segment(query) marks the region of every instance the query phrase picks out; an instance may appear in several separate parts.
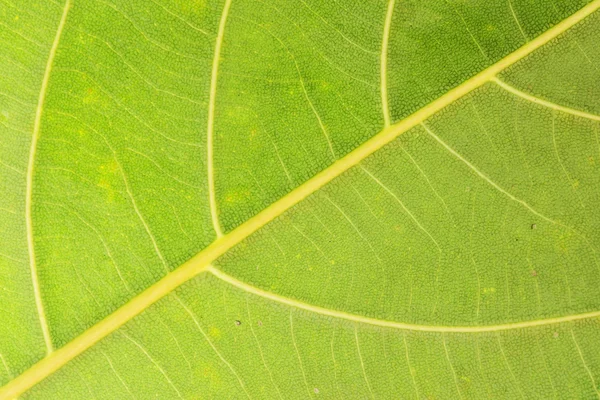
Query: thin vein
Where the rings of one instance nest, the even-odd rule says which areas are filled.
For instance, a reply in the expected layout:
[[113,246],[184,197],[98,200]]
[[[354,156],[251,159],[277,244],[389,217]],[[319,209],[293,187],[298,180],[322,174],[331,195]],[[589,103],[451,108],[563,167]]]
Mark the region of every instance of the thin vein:
[[409,355],[409,351],[405,332],[403,332],[403,342],[405,351],[405,355],[407,363],[407,364],[413,385],[413,387],[417,396],[417,399],[420,399],[420,395],[413,368],[412,368]]
[[481,281],[478,266],[473,253],[473,247],[472,234],[475,229],[475,211],[476,193],[474,192],[473,194],[471,218],[471,226],[469,230],[469,255],[472,263],[474,267],[478,285],[477,284],[476,317],[476,321],[479,321],[481,300]]
[[[111,263],[115,269],[121,281],[128,292],[132,293],[132,291],[124,277],[119,267],[110,250],[110,248],[102,235],[98,229],[82,217],[78,212],[72,211],[72,214],[76,216],[80,221],[96,234],[102,245]],[[54,206],[60,207],[65,209],[67,208],[58,204],[46,203],[47,204],[51,204]]]
[[249,302],[246,298],[246,306],[248,318],[250,322],[250,328],[253,336],[257,345],[262,362],[270,378],[270,380],[278,395],[279,399],[283,400],[280,390],[273,377],[273,375],[266,361],[263,350],[257,335],[254,330],[252,321],[253,321],[250,311]]
[[209,197],[211,216],[212,222],[217,238],[224,236],[223,235],[218,216],[218,212],[215,188],[214,169],[214,125],[215,109],[218,75],[218,71],[221,58],[221,50],[228,14],[231,4],[231,0],[226,0],[223,11],[221,15],[218,32],[216,40],[215,49],[212,67],[209,102],[207,129],[207,159],[208,173]]
[[330,343],[330,352],[332,359],[333,363],[333,367],[334,379],[336,387],[336,391],[339,395],[341,393],[337,373],[338,365],[337,367],[337,362],[335,357],[334,348],[334,344],[336,329],[336,327],[333,328],[332,337]]
[[294,53],[289,48],[280,38],[264,27],[251,21],[238,17],[239,18],[258,26],[266,32],[266,33],[279,42],[289,55],[292,60],[293,61],[304,96],[313,114],[317,120],[319,126],[328,144],[329,150],[334,160],[337,159],[330,136],[322,119],[311,99],[305,86],[304,79]]
[[128,196],[134,210],[134,211],[142,224],[148,236],[152,243],[156,253],[163,266],[164,270],[168,273],[169,269],[168,265],[159,247],[155,237],[139,208],[129,184],[128,180],[123,167],[120,162],[114,149],[111,145],[107,138],[101,135],[105,143],[110,150],[113,156],[113,158],[118,167]]
[[544,368],[545,370],[551,386],[553,390],[553,396],[556,400],[557,398],[557,391],[549,368],[547,358],[540,344],[540,342],[539,337],[536,337],[536,345],[539,353],[544,364]]
[[460,388],[458,382],[458,378],[455,370],[450,358],[445,335],[446,334],[442,333],[442,340],[446,358],[453,376],[454,381],[456,389],[461,399],[464,398],[460,390]]
[[14,167],[9,164],[6,163],[1,160],[0,161],[0,165],[17,173],[20,175],[25,176],[26,174],[27,173],[23,171]]
[[365,167],[361,166],[361,169],[382,188],[396,200],[400,205],[405,212],[413,221],[418,227],[422,231],[431,239],[436,246],[439,252],[443,251],[435,238],[431,234],[419,221],[415,216],[404,204],[395,193],[391,190],[382,182],[369,171]]
[[4,368],[7,373],[8,377],[11,378],[13,377],[13,375],[8,366],[8,365],[5,360],[2,354],[0,354],[0,361],[2,364]]
[[376,52],[369,49],[356,42],[344,34],[342,31],[331,24],[320,14],[314,11],[304,0],[300,0],[307,9],[308,9],[316,16],[320,19],[328,26],[332,29],[343,38],[346,42],[368,54],[375,54]]
[[509,364],[508,359],[506,356],[499,334],[497,334],[496,337],[499,347],[504,363],[508,370],[511,376],[515,383],[515,386],[519,392],[521,398],[525,399],[525,397],[519,385],[518,379],[517,378]]
[[512,2],[511,0],[508,0],[508,4],[512,15],[526,43],[529,40],[523,29],[519,20],[513,7]]
[[421,125],[432,138],[433,138],[455,157],[466,165],[475,173],[498,191],[514,201],[518,203],[535,215],[555,225],[563,226],[562,224],[544,215],[537,211],[525,201],[518,198],[505,190],[493,181],[476,167],[457,152],[439,137],[426,125],[423,122]]
[[312,112],[316,118],[319,126],[323,134],[327,141],[329,150],[334,160],[338,159],[334,150],[332,142],[328,132],[322,120],[320,115],[309,96],[305,85],[304,80],[297,62],[294,56],[293,60],[295,67],[297,71],[303,92],[304,96],[310,107]]
[[40,287],[35,255],[32,214],[33,180],[36,151],[40,133],[41,123],[46,95],[49,81],[54,60],[64,28],[69,10],[72,2],[68,0],[65,3],[62,14],[47,61],[39,95],[36,111],[28,163],[26,185],[26,202],[25,213],[30,270],[36,306],[46,348],[47,356],[53,352],[53,346],[45,313]]
[[300,354],[296,341],[294,332],[293,323],[293,319],[292,310],[290,310],[289,318],[290,324],[290,328],[291,336],[292,340],[300,367],[302,374],[305,387],[309,396],[309,398],[312,398],[312,396],[309,389],[305,371],[304,368]]
[[360,347],[358,336],[358,332],[356,326],[354,328],[354,332],[355,342],[357,347],[357,351],[364,379],[366,384],[371,398],[375,397],[368,379]]
[[487,61],[489,58],[482,47],[477,39],[469,28],[468,24],[464,18],[448,0],[445,1],[459,17],[461,20],[465,28],[474,44],[476,45],[479,51],[484,57]]
[[111,369],[112,370],[119,381],[123,386],[131,397],[136,400],[136,396],[132,393],[130,389],[126,383],[122,378],[115,368],[112,362],[112,361],[107,354],[103,351],[101,351],[101,352],[108,362]]
[[205,332],[192,310],[178,297],[180,296],[174,295],[176,299],[190,317],[199,331],[218,357],[228,368],[235,377],[246,395],[250,399],[251,397],[247,391],[246,387],[241,378],[230,363],[226,360],[219,350],[216,347]]
[[183,399],[182,395],[174,383],[169,377],[164,369],[160,365],[142,345],[126,333],[122,332],[120,333],[130,341],[144,353],[144,354],[159,371],[164,377],[168,383],[174,390],[177,394],[179,398]]
[[[491,66],[469,79],[403,120],[382,131],[336,162],[266,208],[224,236],[221,240],[217,240],[183,264],[64,346],[34,365],[0,389],[0,400],[13,399],[58,370],[79,355],[119,328],[178,287],[209,268],[212,262],[242,241],[331,181],[401,135],[460,98],[487,83],[500,72],[517,62],[565,32],[600,8],[600,0],[594,0],[572,15]],[[562,322],[561,318],[569,321],[600,316],[600,311],[527,323],[523,326],[512,324],[501,329],[508,329]]]
[[325,195],[325,197],[340,213],[348,222],[359,236],[367,245],[375,256],[380,264],[381,264],[383,268],[383,262],[375,249],[372,245],[370,241],[365,237],[356,225],[347,214],[343,211],[341,207],[331,200],[330,196]]
[[579,193],[576,189],[576,185],[568,171],[560,155],[556,135],[556,113],[552,111],[552,122],[551,133],[553,146],[556,158],[568,183],[571,190],[577,197],[580,204],[582,210],[585,212],[585,205]]
[[579,356],[583,366],[591,381],[594,387],[595,392],[597,397],[600,399],[600,393],[598,389],[598,386],[590,369],[586,362],[581,349],[577,341],[573,331],[571,327],[570,331],[572,339],[576,347]]

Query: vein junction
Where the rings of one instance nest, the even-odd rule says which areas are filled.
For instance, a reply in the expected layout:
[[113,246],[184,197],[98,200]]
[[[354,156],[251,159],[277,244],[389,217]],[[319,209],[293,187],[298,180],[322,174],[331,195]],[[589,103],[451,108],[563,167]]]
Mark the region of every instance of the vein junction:
[[[254,288],[234,279],[211,267],[211,263],[242,241],[328,183],[401,135],[474,90],[496,79],[496,75],[549,42],[600,8],[600,0],[595,0],[549,30],[403,120],[388,127],[336,162],[233,230],[222,236],[184,264],[138,295],[69,343],[42,360],[0,389],[0,400],[15,398],[47,377],[107,336],[184,283],[201,273],[206,271],[244,290],[284,303],[322,314],[375,325],[395,327],[400,329],[443,332],[477,332],[523,328],[570,321],[600,316],[600,312],[503,325],[472,327],[439,327],[415,325],[373,319],[308,305]],[[213,63],[213,79],[217,78]],[[228,10],[228,0],[225,7],[224,16]],[[223,16],[220,23],[224,25]]]

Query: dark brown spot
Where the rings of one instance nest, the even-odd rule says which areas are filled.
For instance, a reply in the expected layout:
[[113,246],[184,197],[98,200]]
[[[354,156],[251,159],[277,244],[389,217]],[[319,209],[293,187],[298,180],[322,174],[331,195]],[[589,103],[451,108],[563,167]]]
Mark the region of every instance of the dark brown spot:
[[531,229],[533,230],[537,228],[537,223],[536,225],[535,223],[531,225]]
[[259,320],[257,323],[258,326],[262,326],[262,321]]
[[242,325],[241,324],[241,321],[239,320],[235,320],[235,324],[238,326]]
[[538,275],[537,271],[533,270],[531,272],[531,276],[535,277],[539,276]]

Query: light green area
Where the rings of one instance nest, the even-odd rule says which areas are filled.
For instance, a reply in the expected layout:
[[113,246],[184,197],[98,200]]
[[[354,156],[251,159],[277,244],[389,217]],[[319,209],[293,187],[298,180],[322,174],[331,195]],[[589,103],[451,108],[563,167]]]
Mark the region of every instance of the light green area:
[[0,2],[0,39],[2,46],[0,54],[0,336],[2,343],[0,347],[0,382],[6,382],[45,355],[45,347],[37,315],[29,266],[25,216],[26,173],[29,153],[29,142],[33,128],[37,102],[47,58],[61,13],[61,7],[46,1],[30,5],[27,12],[9,2]]
[[596,244],[600,241],[600,221],[594,206],[600,203],[600,167],[596,162],[599,152],[596,133],[599,124],[540,107],[508,93],[490,83],[425,122],[425,126],[413,129],[341,177],[219,260],[217,266],[241,279],[266,290],[314,304],[382,319],[436,325],[476,325],[546,318],[569,312],[577,313],[595,310],[600,306],[597,288],[600,283],[600,261]]
[[[595,389],[585,367],[597,372],[600,366],[597,343],[600,338],[600,321],[593,320],[527,329],[472,334],[424,333],[376,327],[325,317],[271,302],[243,292],[213,277],[200,277],[177,291],[125,327],[33,389],[24,399],[71,398],[113,399],[118,398],[179,398],[352,399],[375,398],[395,399],[524,398],[594,399]],[[579,356],[578,346],[586,363]]]
[[[407,132],[256,232],[215,262],[213,266],[249,286],[279,296],[279,300],[248,292],[210,273],[203,272],[21,396],[42,399],[253,398],[424,399],[487,398],[592,399],[600,396],[600,320],[596,318],[487,332],[428,332],[367,324],[359,318],[436,327],[482,327],[573,316],[600,310],[600,105],[600,13],[595,13],[497,76],[514,92],[489,81]],[[0,0],[0,384],[5,384],[41,359],[46,352],[33,292],[25,215],[26,177],[34,122],[46,66],[62,15],[66,15],[46,91],[34,166],[32,219],[35,262],[52,343],[59,349],[216,240],[209,203],[207,137],[215,45],[225,2],[208,0],[73,0],[67,11],[61,1]],[[226,18],[214,99],[214,175],[218,218],[225,234],[383,130],[381,56],[387,1],[233,0]],[[399,122],[584,7],[585,1],[396,1],[391,20],[386,79],[392,123]],[[318,309],[351,314],[347,319],[323,315]],[[564,108],[589,113],[588,117],[574,115]],[[287,300],[308,305],[301,310]]]

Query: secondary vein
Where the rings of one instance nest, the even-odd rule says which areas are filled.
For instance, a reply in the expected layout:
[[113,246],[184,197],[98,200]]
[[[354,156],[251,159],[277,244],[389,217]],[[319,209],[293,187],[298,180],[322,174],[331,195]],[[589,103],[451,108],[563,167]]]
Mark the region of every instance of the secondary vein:
[[533,103],[541,105],[545,107],[565,113],[596,121],[600,121],[600,116],[575,109],[567,107],[545,100],[524,92],[505,82],[495,77],[492,81],[505,90],[517,96]]
[[387,127],[391,125],[391,120],[388,102],[387,80],[388,48],[393,12],[395,4],[395,0],[389,0],[384,27],[381,51],[380,60],[380,74],[381,98],[384,121],[384,126]]
[[71,5],[71,0],[66,0],[60,21],[48,57],[38,99],[31,142],[29,156],[26,180],[26,186],[25,213],[28,249],[30,270],[34,293],[35,301],[46,349],[48,355],[53,352],[53,346],[45,313],[40,287],[35,256],[32,215],[33,179],[36,153],[40,132],[41,122],[48,84],[55,56],[66,21],[67,15]]
[[[53,373],[120,327],[184,283],[210,268],[212,262],[258,230],[315,192],[328,183],[404,133],[462,97],[492,80],[498,73],[512,65],[555,38],[600,8],[600,0],[595,0],[536,38],[398,123],[388,127],[334,163],[233,230],[222,236],[178,268],[170,273],[73,340],[47,357],[37,363],[0,389],[0,400],[14,399]],[[564,317],[568,320],[573,320],[600,316],[600,312]],[[535,326],[540,323],[529,321],[526,326]],[[551,321],[562,322],[561,318],[556,318]]]
[[223,234],[218,217],[218,213],[215,189],[214,168],[214,120],[218,75],[218,70],[220,62],[221,49],[229,10],[231,5],[231,0],[226,0],[220,21],[216,41],[212,67],[209,102],[207,130],[207,159],[208,171],[209,197],[211,216],[212,221],[215,232],[218,238],[223,236]]
[[453,326],[433,325],[413,324],[372,318],[317,306],[275,294],[250,285],[244,282],[240,281],[216,268],[210,266],[205,270],[217,278],[231,285],[248,293],[291,307],[307,311],[324,316],[331,317],[364,324],[409,331],[433,332],[438,333],[476,333],[493,332],[536,327],[600,317],[600,311],[577,314],[560,317],[494,325],[476,326]]

